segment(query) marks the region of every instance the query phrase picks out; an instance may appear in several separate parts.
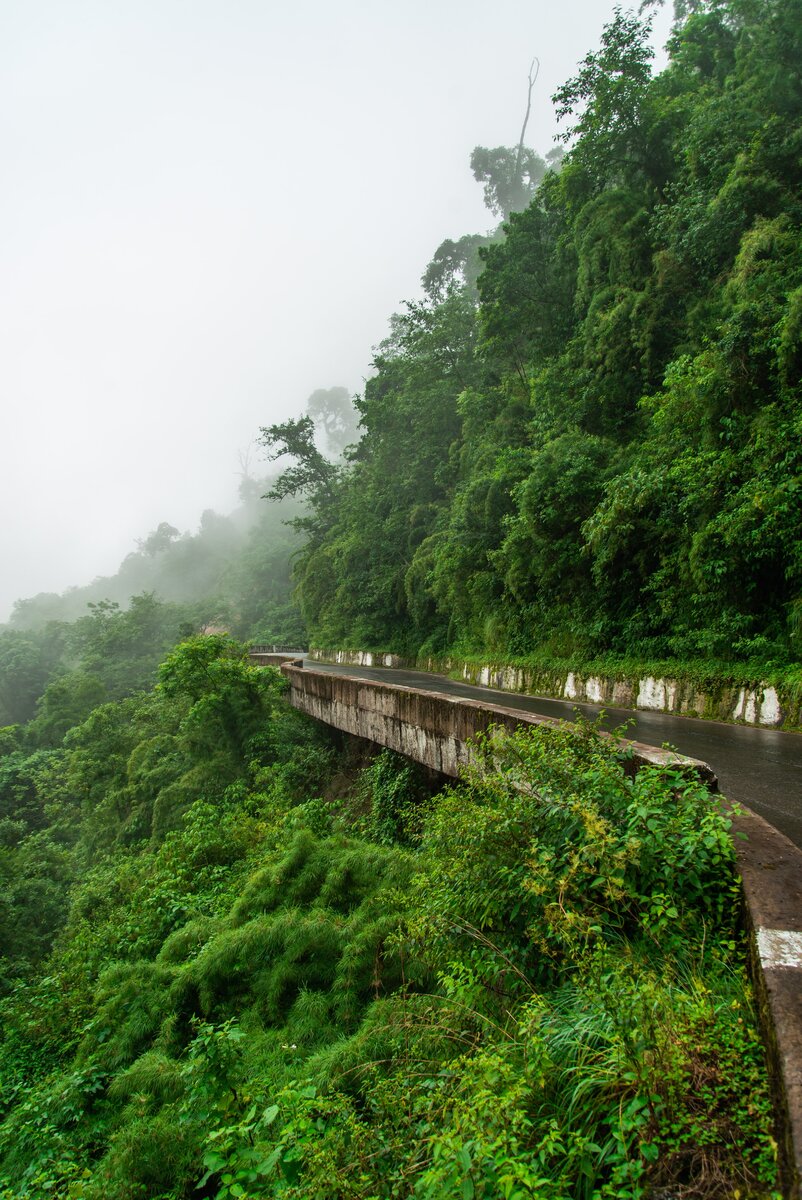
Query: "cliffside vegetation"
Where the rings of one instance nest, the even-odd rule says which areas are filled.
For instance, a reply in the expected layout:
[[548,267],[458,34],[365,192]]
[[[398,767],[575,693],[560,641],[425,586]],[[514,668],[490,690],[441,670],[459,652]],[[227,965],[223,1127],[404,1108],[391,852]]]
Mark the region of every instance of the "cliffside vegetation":
[[701,785],[673,772],[626,773],[626,755],[589,726],[489,742],[484,762],[463,783],[441,790],[388,753],[365,761],[284,704],[279,673],[251,667],[243,650],[224,635],[206,635],[179,644],[161,664],[158,686],[99,705],[58,739],[38,721],[3,732],[0,762],[0,1196],[5,1200],[171,1200],[248,1198],[599,1197],[777,1195],[770,1095],[743,961],[732,847],[724,817]]
[[[764,671],[799,663],[802,528],[800,371],[802,367],[801,10],[799,0],[712,0],[693,4],[672,38],[668,69],[652,76],[645,20],[617,10],[601,42],[554,97],[568,152],[543,177],[528,207],[516,213],[501,201],[515,152],[477,150],[473,163],[494,211],[507,219],[495,235],[443,243],[424,275],[425,296],[395,316],[358,404],[363,436],[346,466],[326,476],[295,475],[315,512],[296,568],[300,600],[313,645],[419,652],[645,660],[719,661]],[[286,426],[264,430],[267,445],[286,446]],[[538,176],[529,159],[522,186]]]

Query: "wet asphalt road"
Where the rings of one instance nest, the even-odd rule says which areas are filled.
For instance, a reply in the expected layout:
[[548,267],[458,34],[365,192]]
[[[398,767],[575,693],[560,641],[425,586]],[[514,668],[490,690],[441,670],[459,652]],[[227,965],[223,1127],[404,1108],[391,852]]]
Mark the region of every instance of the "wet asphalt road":
[[[742,726],[664,714],[605,707],[604,727],[612,728],[631,720],[626,736],[658,747],[667,744],[682,753],[706,761],[718,776],[720,791],[730,799],[739,801],[758,813],[802,848],[802,734]],[[306,669],[332,672],[483,701],[529,712],[570,719],[577,709],[590,719],[595,719],[602,706],[543,698],[463,684],[445,676],[416,671],[332,665],[307,661]]]

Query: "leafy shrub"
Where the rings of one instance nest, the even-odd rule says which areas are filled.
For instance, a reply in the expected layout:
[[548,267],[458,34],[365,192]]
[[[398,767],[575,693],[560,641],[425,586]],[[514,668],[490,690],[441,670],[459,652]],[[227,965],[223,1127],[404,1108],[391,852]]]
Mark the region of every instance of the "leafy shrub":
[[730,928],[735,914],[734,852],[728,833],[729,823],[703,783],[677,770],[642,770],[632,777],[617,741],[582,723],[505,735],[498,731],[482,744],[478,765],[469,773],[463,786],[449,790],[427,824],[423,846],[436,860],[437,868],[420,875],[415,896],[419,943],[447,956],[455,944],[471,944],[474,961],[485,959],[490,975],[496,974],[496,948],[509,954],[513,968],[543,982],[599,941],[612,942],[624,936],[659,936],[662,942],[722,921]]

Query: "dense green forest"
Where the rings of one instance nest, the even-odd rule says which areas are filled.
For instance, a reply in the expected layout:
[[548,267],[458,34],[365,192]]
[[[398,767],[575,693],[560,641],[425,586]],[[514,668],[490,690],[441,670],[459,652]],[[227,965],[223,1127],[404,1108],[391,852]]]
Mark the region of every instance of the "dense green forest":
[[[676,1187],[684,1197],[777,1196],[769,1086],[745,970],[729,824],[702,784],[673,771],[627,772],[626,752],[588,726],[492,740],[472,774],[446,789],[387,752],[372,760],[285,705],[279,672],[249,666],[246,652],[225,634],[190,637],[166,655],[155,686],[99,705],[61,737],[42,719],[1,731],[0,786],[0,1197],[7,1200],[188,1200],[192,1197],[363,1200],[394,1197],[633,1198]],[[109,653],[121,675],[127,667],[124,647]]]
[[396,650],[584,657],[601,653],[784,666],[798,662],[802,630],[800,473],[802,0],[693,0],[678,13],[668,69],[653,77],[644,20],[616,10],[600,44],[555,97],[566,145],[543,158],[525,146],[475,149],[470,164],[500,227],[441,244],[423,275],[424,296],[394,317],[353,420],[343,388],[314,392],[302,417],[261,431],[267,455],[292,465],[260,484],[245,476],[236,514],[206,513],[195,536],[161,523],[111,577],[65,594],[20,601],[0,637],[0,1200],[526,1200],[715,1200],[779,1196],[772,1105],[750,987],[729,820],[700,783],[672,769],[631,772],[625,745],[584,724],[487,739],[467,776],[452,785],[327,731],[286,705],[280,673],[250,665],[245,638]]
[[800,0],[698,0],[674,32],[668,68],[653,76],[645,21],[617,9],[601,42],[554,97],[567,153],[550,156],[554,170],[530,151],[477,148],[471,161],[491,209],[505,220],[495,235],[444,242],[423,275],[425,295],[395,316],[358,404],[363,436],[346,465],[335,470],[306,457],[293,423],[265,430],[266,443],[300,455],[293,485],[308,496],[313,512],[297,571],[301,605],[313,645],[423,652],[588,658],[604,654],[754,664],[757,671],[798,662],[802,643],[802,519],[800,371],[802,367],[802,43]]

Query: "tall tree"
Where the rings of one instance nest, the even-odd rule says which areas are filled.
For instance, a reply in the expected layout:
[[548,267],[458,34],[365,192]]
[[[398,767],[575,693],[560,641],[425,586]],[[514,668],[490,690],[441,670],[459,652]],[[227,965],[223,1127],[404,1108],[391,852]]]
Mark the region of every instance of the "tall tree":
[[526,109],[518,144],[514,148],[500,146],[492,149],[480,146],[475,147],[471,155],[470,165],[476,180],[484,184],[485,204],[492,213],[505,219],[513,212],[522,211],[530,202],[547,169],[545,161],[535,152],[525,145],[526,132],[531,112],[532,92],[538,76],[540,64],[536,57],[529,68]]

